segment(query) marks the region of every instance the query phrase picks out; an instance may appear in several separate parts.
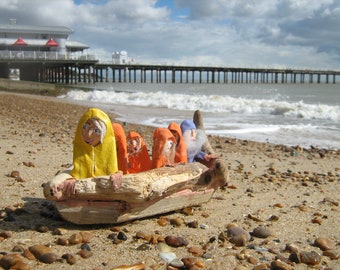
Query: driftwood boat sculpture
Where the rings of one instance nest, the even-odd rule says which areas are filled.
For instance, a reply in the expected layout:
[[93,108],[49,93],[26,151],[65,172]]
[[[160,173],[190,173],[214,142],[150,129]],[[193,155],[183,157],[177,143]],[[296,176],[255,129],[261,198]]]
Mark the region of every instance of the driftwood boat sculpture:
[[[114,190],[112,184],[108,176],[97,177],[78,180],[75,183],[75,193],[65,200],[59,201],[51,195],[50,188],[56,182],[64,181],[69,174],[62,173],[43,185],[44,193],[45,197],[50,200],[55,200],[57,210],[63,219],[72,223],[79,224],[114,224],[166,213],[187,207],[200,205],[208,202],[216,190],[227,183],[228,177],[228,170],[222,159],[217,159],[213,166],[209,168],[198,162],[154,169],[140,173],[123,175],[121,188]],[[197,110],[194,115],[194,121],[197,128],[204,129],[201,113]],[[204,147],[207,152],[214,153],[208,140]]]

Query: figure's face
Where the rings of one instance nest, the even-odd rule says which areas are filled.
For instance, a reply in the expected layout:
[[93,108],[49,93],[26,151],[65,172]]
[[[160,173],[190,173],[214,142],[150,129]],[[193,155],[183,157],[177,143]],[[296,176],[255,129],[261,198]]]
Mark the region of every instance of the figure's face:
[[191,129],[190,132],[191,138],[192,140],[196,140],[197,138],[197,130],[195,129]]
[[142,148],[141,141],[139,138],[131,138],[133,139],[128,139],[127,142],[127,150],[129,154],[134,155],[138,153]]
[[101,131],[94,123],[93,119],[90,119],[86,121],[87,122],[83,125],[82,132],[82,136],[85,142],[90,145],[95,146],[99,145],[101,141]]

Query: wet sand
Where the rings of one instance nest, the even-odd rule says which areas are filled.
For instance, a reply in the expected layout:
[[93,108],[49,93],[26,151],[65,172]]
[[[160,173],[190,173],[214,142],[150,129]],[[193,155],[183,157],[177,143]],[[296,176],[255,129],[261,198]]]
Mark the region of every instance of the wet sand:
[[[327,269],[340,269],[340,191],[340,150],[306,149],[213,136],[208,136],[212,145],[230,167],[230,180],[226,186],[218,190],[208,203],[194,208],[190,214],[180,211],[123,224],[83,226],[74,225],[60,219],[54,209],[53,202],[44,199],[41,185],[72,163],[72,142],[78,120],[87,108],[51,97],[0,92],[0,116],[1,122],[0,137],[1,198],[0,207],[0,254],[18,254],[23,263],[33,269],[70,269],[70,265],[61,257],[65,254],[71,254],[75,259],[72,269],[114,269],[120,265],[145,264],[145,269],[167,269],[167,264],[159,255],[157,243],[163,242],[166,236],[183,237],[186,241],[186,246],[169,248],[179,258],[193,258],[195,269],[264,269],[272,264],[278,264],[277,257],[289,269]],[[57,260],[50,264],[23,257],[22,252],[35,245],[49,245]],[[80,257],[81,243],[71,244],[61,241],[81,232],[89,232],[91,239],[87,244],[92,254],[87,258]],[[240,244],[232,240],[226,233],[229,224],[236,224],[252,235],[250,240]],[[134,129],[143,136],[150,151],[154,127],[132,125],[127,123],[124,127],[126,132]],[[296,254],[307,254],[318,262],[314,267],[307,261],[294,261],[291,251],[287,251],[287,245],[297,247]],[[334,245],[331,256],[313,243],[318,238],[326,239]],[[268,236],[261,238],[255,232],[257,228],[270,232]],[[126,240],[117,241],[116,236],[120,232],[126,236]],[[110,114],[111,119],[115,122],[115,115]],[[57,228],[62,235],[55,234]],[[144,240],[140,233],[144,233]],[[197,226],[191,227],[194,222]]]

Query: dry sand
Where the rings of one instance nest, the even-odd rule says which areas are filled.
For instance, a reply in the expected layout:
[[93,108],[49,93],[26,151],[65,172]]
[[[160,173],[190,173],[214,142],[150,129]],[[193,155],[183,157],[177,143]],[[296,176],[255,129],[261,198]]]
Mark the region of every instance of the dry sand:
[[[195,269],[268,269],[275,259],[281,256],[281,262],[290,257],[290,253],[285,250],[287,245],[294,244],[300,252],[319,256],[308,252],[315,251],[321,255],[319,263],[314,266],[286,261],[283,269],[340,269],[340,175],[340,151],[317,149],[305,149],[218,137],[208,136],[212,145],[230,167],[230,181],[225,187],[217,191],[208,203],[199,207],[193,207],[193,215],[187,215],[180,211],[162,216],[169,220],[183,220],[183,224],[178,226],[167,223],[162,227],[159,223],[160,217],[153,217],[124,224],[112,225],[78,226],[68,223],[57,217],[52,203],[44,198],[41,185],[51,179],[57,171],[64,170],[72,161],[72,141],[78,120],[87,108],[77,105],[65,103],[53,97],[28,95],[0,92],[0,166],[1,170],[0,209],[0,257],[5,254],[19,254],[24,264],[32,269],[113,269],[120,265],[130,265],[143,262],[146,269],[167,269],[167,263],[160,258],[156,243],[149,243],[144,239],[136,239],[136,234],[142,230],[145,235],[156,236],[160,239],[170,235],[185,238],[189,245],[170,249],[179,258],[195,257],[196,262]],[[235,246],[228,237],[223,237],[229,223],[234,223],[251,233],[257,227],[269,229],[271,235],[265,238],[253,237],[245,245]],[[36,259],[30,260],[21,256],[23,250],[38,244],[49,246],[58,259],[49,265]],[[81,244],[69,245],[56,244],[58,238],[67,239],[74,234],[87,231],[93,237],[88,244],[93,254],[89,259],[76,254],[81,250]],[[141,133],[150,149],[153,127],[127,125],[126,131],[135,130]],[[320,236],[335,244],[331,255],[327,255],[313,243]],[[127,235],[127,240],[117,244],[110,237],[120,231]],[[61,256],[68,253],[75,257],[76,263],[70,266]],[[205,253],[201,256],[196,256],[190,251],[192,246]],[[190,228],[185,224],[197,220],[198,228]],[[63,235],[55,235],[56,228],[62,228]],[[10,176],[13,171],[18,171],[21,177]],[[113,121],[115,115],[110,115]]]

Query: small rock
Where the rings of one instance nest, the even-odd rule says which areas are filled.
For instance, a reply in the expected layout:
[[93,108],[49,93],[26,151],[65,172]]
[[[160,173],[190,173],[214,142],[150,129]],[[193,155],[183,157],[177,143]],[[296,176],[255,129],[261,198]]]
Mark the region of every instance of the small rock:
[[168,264],[176,259],[177,259],[177,257],[175,253],[171,252],[160,252],[159,255],[161,258],[163,260]]
[[197,247],[190,247],[188,250],[190,253],[197,257],[201,257],[202,256],[204,252],[201,248]]
[[314,245],[318,247],[323,251],[327,250],[331,250],[331,249],[335,248],[336,244],[335,242],[334,242],[330,239],[322,237],[320,237],[316,239],[315,238]]
[[20,255],[18,254],[5,254],[0,260],[0,266],[5,269],[9,269],[17,263],[20,262],[22,262],[22,259]]
[[165,241],[169,246],[174,247],[178,247],[185,246],[189,243],[182,237],[168,236],[165,237]]
[[183,219],[179,218],[173,218],[175,219],[170,219],[170,224],[174,226],[179,227],[182,225],[183,225],[184,221],[183,223]]
[[198,228],[198,222],[196,221],[190,221],[192,222],[188,222],[186,225],[190,228]]
[[91,251],[90,251],[83,249],[81,250],[78,252],[77,251],[77,255],[79,255],[83,258],[86,259],[94,255],[93,254]]
[[333,260],[339,259],[340,257],[340,249],[331,249],[333,250],[329,250],[323,251],[323,256],[326,256]]
[[118,239],[124,241],[128,240],[127,239],[127,237],[123,232],[119,232],[117,236]]
[[29,251],[39,260],[40,260],[40,257],[47,253],[52,253],[52,249],[44,245],[36,244],[38,245],[36,245],[29,247]]
[[253,236],[260,238],[266,238],[270,236],[271,235],[271,231],[268,228],[259,226],[260,227],[258,227],[254,229],[252,235],[253,233]]
[[271,263],[271,269],[280,270],[290,270],[292,269],[291,266],[290,266],[279,260],[273,260]]
[[66,253],[68,254],[65,254],[61,257],[64,259],[65,259],[68,264],[72,265],[76,263],[76,259],[72,254]]
[[44,263],[50,264],[54,262],[58,259],[58,256],[54,253],[47,253],[43,254],[43,255],[39,257],[39,260]]

